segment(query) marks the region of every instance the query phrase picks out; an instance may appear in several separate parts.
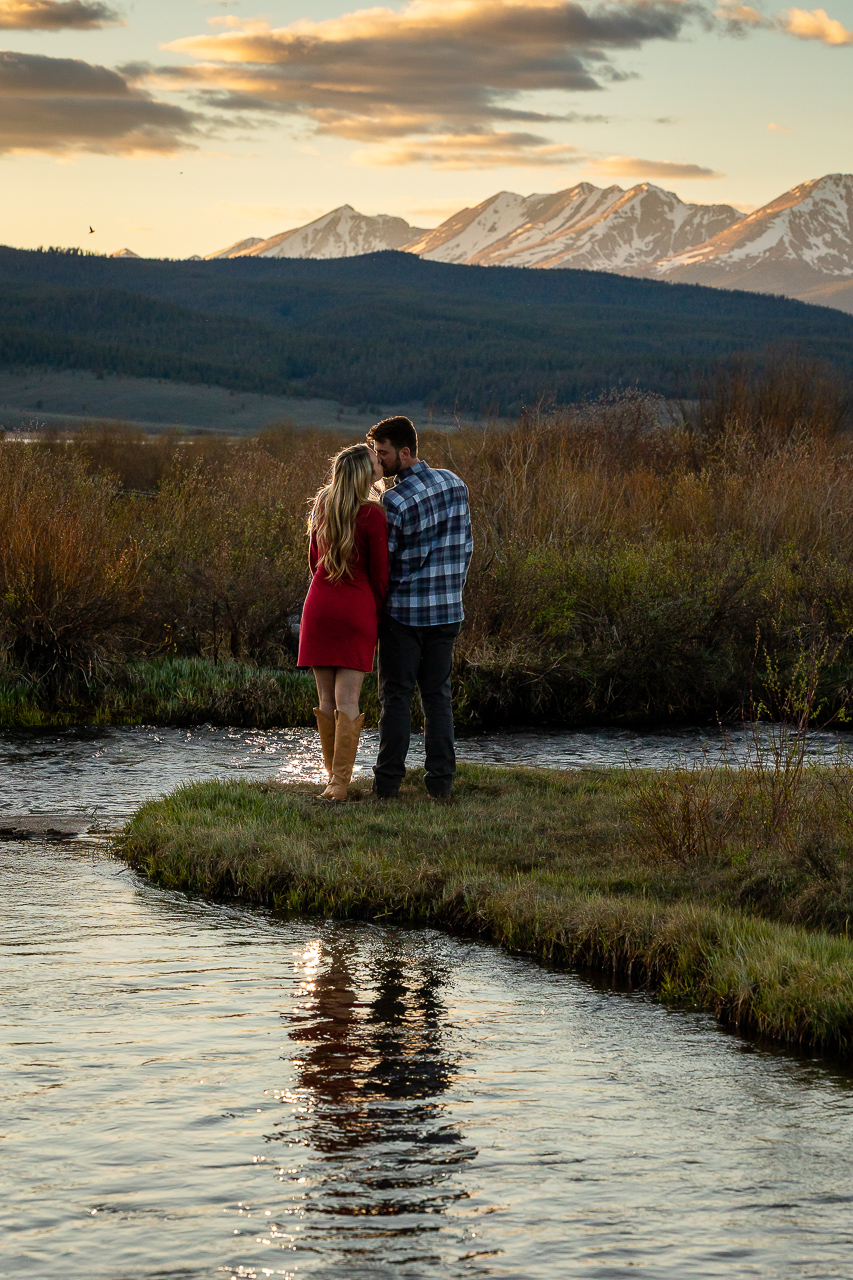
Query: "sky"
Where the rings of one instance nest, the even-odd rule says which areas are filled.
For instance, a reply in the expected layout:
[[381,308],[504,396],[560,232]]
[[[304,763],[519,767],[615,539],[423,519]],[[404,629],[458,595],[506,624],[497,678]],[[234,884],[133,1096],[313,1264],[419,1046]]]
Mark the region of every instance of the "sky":
[[853,0],[826,0],[830,9],[784,8],[775,0],[632,0],[392,0],[364,7],[340,0],[0,0],[0,172],[3,184],[0,242],[20,247],[76,246],[107,253],[127,247],[144,256],[177,258],[214,252],[246,236],[271,236],[346,203],[367,214],[390,213],[427,228],[499,191],[554,192],[587,180],[601,187],[651,181],[694,203],[727,203],[749,212],[796,185],[829,172],[853,172]]

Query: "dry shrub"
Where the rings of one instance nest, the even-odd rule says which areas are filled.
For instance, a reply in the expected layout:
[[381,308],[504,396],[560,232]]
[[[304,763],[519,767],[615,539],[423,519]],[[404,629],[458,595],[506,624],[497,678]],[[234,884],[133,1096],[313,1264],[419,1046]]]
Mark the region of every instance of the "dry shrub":
[[157,433],[149,433],[140,428],[118,422],[106,423],[99,422],[85,427],[71,441],[73,450],[93,476],[110,477],[118,483],[123,490],[140,491],[154,491],[171,471],[182,440],[181,432],[174,430]]
[[[500,711],[499,683],[519,716],[544,713],[552,719],[657,720],[709,715],[737,716],[748,702],[755,630],[760,625],[786,664],[796,660],[797,629],[807,620],[835,643],[849,630],[853,614],[853,466],[849,440],[818,428],[766,439],[736,423],[707,436],[688,429],[653,397],[621,396],[558,413],[530,412],[515,425],[430,440],[428,456],[458,471],[470,485],[476,547],[466,595],[467,624],[457,649],[462,670],[486,690],[495,716]],[[850,697],[849,656],[842,643],[836,672],[828,673],[838,706]],[[519,689],[506,688],[515,667]]]
[[[834,392],[781,368],[776,389],[761,370],[752,410],[736,422],[725,416],[746,404],[747,385],[737,365],[727,373],[704,434],[655,397],[624,393],[564,410],[534,407],[512,426],[422,432],[422,457],[460,473],[470,490],[475,546],[465,603],[467,622],[457,647],[458,704],[463,723],[654,722],[738,717],[750,702],[756,628],[785,675],[795,666],[803,626],[837,646],[837,659],[823,669],[821,693],[837,708],[853,700],[853,667],[847,636],[853,629],[853,456],[848,437],[831,432]],[[305,519],[307,504],[344,437],[296,432],[285,423],[248,441],[218,436],[158,437],[110,426],[30,449],[61,470],[72,459],[103,482],[86,493],[124,491],[116,518],[144,549],[146,563],[135,629],[118,622],[113,640],[133,650],[289,662],[291,621],[307,589]],[[779,425],[789,409],[799,415],[795,431]],[[110,558],[109,531],[96,554]],[[777,423],[770,433],[754,423]]]
[[149,607],[145,633],[155,644],[177,652],[189,652],[217,660],[224,656],[287,664],[291,616],[298,613],[305,591],[307,568],[305,548],[306,478],[297,458],[289,464],[277,462],[258,447],[235,449],[224,467],[197,465],[189,469],[178,468],[144,511],[145,541],[149,551],[144,588]]
[[726,433],[734,423],[747,432],[763,447],[773,449],[780,441],[805,434],[814,439],[827,439],[833,436],[848,422],[851,405],[850,387],[831,367],[803,358],[797,351],[780,348],[772,352],[762,361],[744,356],[731,358],[718,366],[700,393],[697,421],[704,436],[711,439]]
[[94,483],[77,457],[38,452],[21,443],[0,443],[0,646],[12,664],[29,675],[55,686],[74,673],[89,676],[119,642],[139,607],[138,577],[142,558],[139,544],[129,533],[121,510],[115,504],[115,486],[108,481]]
[[636,847],[653,860],[685,865],[698,860],[717,861],[735,848],[806,862],[813,871],[828,879],[833,860],[826,855],[841,832],[849,833],[853,816],[853,774],[847,754],[841,749],[829,769],[823,761],[808,762],[809,730],[822,708],[820,693],[822,671],[837,658],[837,646],[819,634],[800,635],[796,659],[784,678],[774,656],[764,651],[763,695],[752,702],[749,760],[736,766],[727,747],[712,761],[706,749],[702,760],[686,767],[679,763],[656,773],[629,769],[631,838]]
[[689,867],[700,861],[711,862],[721,857],[743,807],[743,798],[733,784],[734,775],[724,761],[712,761],[706,752],[702,761],[694,761],[689,766],[679,763],[655,772],[629,768],[631,799],[628,811],[630,841],[644,855],[654,862],[670,862],[682,867]]
[[840,643],[830,640],[817,629],[806,635],[801,627],[797,636],[794,660],[786,674],[782,674],[778,657],[764,650],[761,696],[753,699],[751,719],[752,743],[751,768],[743,775],[754,821],[759,824],[759,839],[762,846],[777,844],[789,852],[798,840],[814,788],[805,786],[809,729],[823,708],[820,692],[822,673],[837,659]]

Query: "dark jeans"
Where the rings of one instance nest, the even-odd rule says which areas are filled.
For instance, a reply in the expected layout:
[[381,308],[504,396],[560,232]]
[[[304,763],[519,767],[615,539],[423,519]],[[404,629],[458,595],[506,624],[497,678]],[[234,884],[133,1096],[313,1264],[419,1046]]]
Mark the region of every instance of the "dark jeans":
[[374,771],[374,789],[379,795],[396,796],[405,773],[405,762],[411,735],[411,704],[415,686],[419,689],[424,710],[426,759],[426,788],[432,796],[449,796],[456,769],[450,678],[454,644],[462,623],[421,627],[405,625],[386,615],[379,624],[378,688],[381,706],[379,751]]

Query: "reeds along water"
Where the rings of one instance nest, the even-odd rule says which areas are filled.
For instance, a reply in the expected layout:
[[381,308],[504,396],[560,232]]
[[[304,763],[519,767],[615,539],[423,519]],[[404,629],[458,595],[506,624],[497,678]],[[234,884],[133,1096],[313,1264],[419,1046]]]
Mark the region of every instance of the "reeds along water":
[[[832,656],[822,667],[819,699],[828,711],[846,707],[853,687],[853,504],[853,446],[844,426],[844,394],[817,372],[786,365],[783,369],[722,374],[689,413],[672,413],[656,398],[627,393],[563,411],[532,410],[512,427],[423,433],[421,455],[464,476],[471,493],[476,549],[467,591],[467,622],[457,649],[457,705],[460,720],[470,724],[648,722],[736,715],[762,692],[770,660],[784,676],[816,636],[830,640]],[[62,684],[97,681],[128,659],[166,655],[287,667],[294,663],[291,624],[306,590],[305,521],[309,502],[339,441],[281,428],[244,442],[215,437],[146,436],[118,425],[32,445],[0,444],[0,641],[10,677],[15,672],[60,696]]]

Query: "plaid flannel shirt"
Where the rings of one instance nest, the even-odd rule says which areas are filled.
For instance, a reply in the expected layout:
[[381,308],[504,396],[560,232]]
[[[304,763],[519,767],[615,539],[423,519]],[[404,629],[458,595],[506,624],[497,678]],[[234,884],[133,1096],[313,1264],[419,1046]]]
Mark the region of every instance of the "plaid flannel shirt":
[[390,579],[385,608],[388,614],[401,623],[412,626],[430,626],[461,622],[464,618],[462,596],[473,549],[467,486],[451,471],[431,468],[420,459],[400,473],[395,486],[384,493],[383,503],[387,516],[389,543]]

